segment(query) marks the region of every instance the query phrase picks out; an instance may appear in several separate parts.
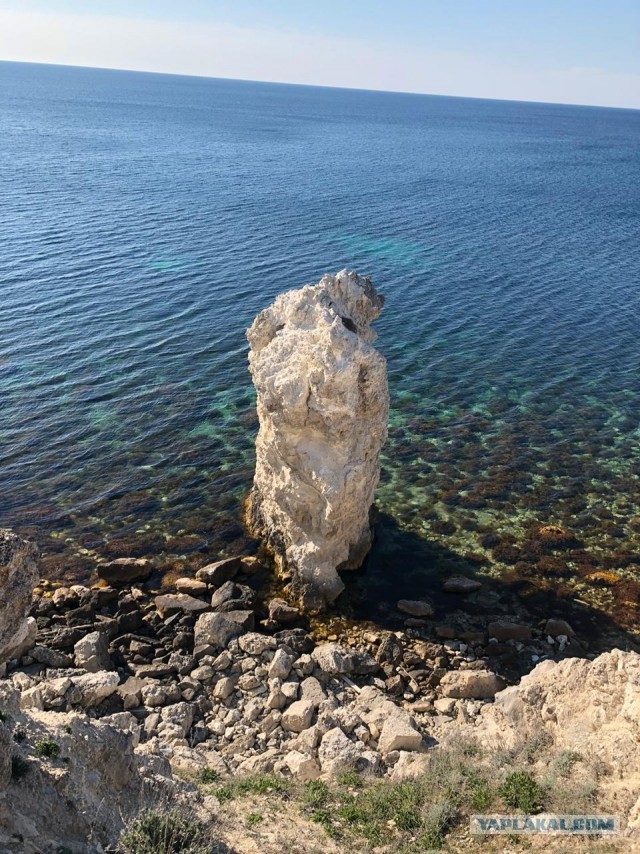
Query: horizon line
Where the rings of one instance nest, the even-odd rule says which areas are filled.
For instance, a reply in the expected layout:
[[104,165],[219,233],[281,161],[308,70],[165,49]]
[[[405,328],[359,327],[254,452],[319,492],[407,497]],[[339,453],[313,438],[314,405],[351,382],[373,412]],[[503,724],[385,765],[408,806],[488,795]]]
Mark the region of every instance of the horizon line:
[[413,92],[401,90],[351,87],[272,80],[257,80],[250,78],[223,77],[212,75],[201,75],[176,72],[164,72],[141,69],[106,66],[91,66],[69,63],[42,62],[26,60],[7,60],[0,58],[0,64],[12,64],[105,71],[177,77],[205,80],[211,80],[283,86],[291,86],[342,91],[400,95],[435,98],[449,98],[463,100],[488,101],[501,103],[525,104],[564,107],[573,107],[589,109],[618,110],[640,112],[640,107],[631,107],[551,101],[543,101],[460,95],[449,95],[425,92]]

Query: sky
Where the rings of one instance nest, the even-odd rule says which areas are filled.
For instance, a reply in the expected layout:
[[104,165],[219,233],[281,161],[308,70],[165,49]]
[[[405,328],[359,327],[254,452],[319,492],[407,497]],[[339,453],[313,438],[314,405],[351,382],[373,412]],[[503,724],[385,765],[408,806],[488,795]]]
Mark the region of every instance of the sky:
[[323,0],[0,0],[0,60],[39,62],[257,80],[474,97],[640,108],[640,0]]

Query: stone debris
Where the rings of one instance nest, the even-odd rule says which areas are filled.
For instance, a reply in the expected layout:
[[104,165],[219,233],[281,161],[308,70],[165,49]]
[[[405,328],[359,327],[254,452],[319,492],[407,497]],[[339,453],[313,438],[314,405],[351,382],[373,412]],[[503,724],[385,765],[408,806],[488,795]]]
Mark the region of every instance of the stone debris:
[[[400,779],[418,774],[425,751],[470,727],[501,735],[490,710],[514,723],[521,713],[549,729],[562,714],[556,706],[570,701],[547,691],[548,699],[541,709],[528,685],[538,685],[542,675],[559,666],[558,677],[564,678],[566,661],[556,665],[552,659],[582,648],[569,625],[559,620],[540,621],[537,629],[524,625],[520,616],[450,614],[450,622],[394,631],[355,630],[336,633],[331,640],[314,640],[298,610],[295,629],[270,618],[275,609],[256,601],[240,560],[209,565],[233,566],[234,579],[225,579],[216,571],[189,592],[163,595],[191,597],[213,611],[165,607],[167,601],[136,586],[92,589],[79,585],[38,592],[30,614],[38,624],[37,644],[9,662],[0,686],[20,699],[17,715],[74,715],[104,722],[130,740],[135,750],[166,757],[181,773],[209,767],[223,776],[274,771],[304,781],[352,770]],[[575,706],[576,721],[587,714],[589,727],[624,720],[628,738],[635,725],[637,683],[631,653],[596,671],[596,662],[573,660],[594,692],[596,672],[607,686],[602,722]],[[514,662],[529,670],[535,657],[542,662],[519,686],[505,689],[507,681],[493,669],[514,673]],[[563,717],[564,727],[579,729]],[[566,669],[567,678],[573,679],[574,669]]]

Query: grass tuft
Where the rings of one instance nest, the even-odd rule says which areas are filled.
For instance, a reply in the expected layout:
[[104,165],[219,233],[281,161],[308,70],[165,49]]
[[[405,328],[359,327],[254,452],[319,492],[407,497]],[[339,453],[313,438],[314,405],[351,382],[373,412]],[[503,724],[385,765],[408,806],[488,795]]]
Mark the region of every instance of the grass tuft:
[[292,785],[289,781],[274,775],[254,775],[249,777],[230,782],[217,789],[214,793],[220,802],[225,802],[241,796],[249,794],[262,795],[277,793],[281,794],[289,791]]

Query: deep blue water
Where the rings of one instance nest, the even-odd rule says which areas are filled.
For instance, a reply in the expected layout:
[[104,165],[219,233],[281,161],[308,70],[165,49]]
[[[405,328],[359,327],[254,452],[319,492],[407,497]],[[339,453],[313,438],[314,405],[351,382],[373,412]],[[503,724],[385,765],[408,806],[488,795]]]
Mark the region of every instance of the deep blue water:
[[[481,544],[489,531],[518,546],[532,524],[555,522],[576,531],[594,566],[638,580],[640,544],[640,112],[634,111],[340,90],[0,62],[0,525],[12,525],[41,540],[48,573],[82,576],[101,553],[151,553],[160,563],[185,565],[241,544],[240,503],[251,481],[254,421],[243,331],[277,293],[347,267],[369,274],[388,300],[378,326],[380,347],[388,359],[392,407],[390,438],[379,495],[379,506],[409,531],[438,540],[458,554],[485,555],[488,571],[504,571],[515,562]],[[569,558],[570,586],[608,606],[612,590],[591,591],[577,556]]]

